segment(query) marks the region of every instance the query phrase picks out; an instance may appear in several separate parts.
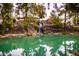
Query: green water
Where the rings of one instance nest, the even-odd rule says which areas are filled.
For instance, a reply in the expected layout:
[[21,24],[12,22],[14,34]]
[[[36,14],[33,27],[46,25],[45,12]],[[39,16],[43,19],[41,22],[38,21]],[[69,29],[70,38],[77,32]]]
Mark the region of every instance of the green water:
[[[0,50],[2,53],[8,53],[13,50],[20,48],[24,49],[23,53],[21,54],[27,56],[33,56],[31,55],[38,56],[47,56],[51,55],[51,56],[55,55],[59,54],[57,55],[63,55],[61,56],[66,55],[70,55],[67,53],[71,53],[71,54],[75,51],[79,50],[79,36],[77,35],[44,35],[40,36],[34,36],[26,37],[28,36],[24,37],[20,37],[10,38],[0,39]],[[70,45],[69,46],[70,49],[71,45],[73,49],[69,50],[67,49],[68,47],[66,43],[66,41],[74,41],[73,46],[72,44]],[[62,52],[58,50],[62,45],[63,45],[65,49],[64,48],[65,52],[63,54]],[[51,48],[46,50],[46,46],[51,47]],[[50,51],[50,54],[49,51],[47,52],[46,53],[47,50],[51,50]],[[4,55],[6,54],[2,54]]]

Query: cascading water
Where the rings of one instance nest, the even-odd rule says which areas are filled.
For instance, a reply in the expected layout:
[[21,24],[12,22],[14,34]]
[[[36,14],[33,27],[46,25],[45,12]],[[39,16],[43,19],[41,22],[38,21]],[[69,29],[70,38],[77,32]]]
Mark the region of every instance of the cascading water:
[[39,34],[42,33],[42,24],[40,19],[39,21],[38,32]]
[[40,38],[42,30],[41,32],[41,30],[42,26],[40,18],[39,20],[38,31],[39,35],[39,39],[38,39],[41,44],[42,40]]

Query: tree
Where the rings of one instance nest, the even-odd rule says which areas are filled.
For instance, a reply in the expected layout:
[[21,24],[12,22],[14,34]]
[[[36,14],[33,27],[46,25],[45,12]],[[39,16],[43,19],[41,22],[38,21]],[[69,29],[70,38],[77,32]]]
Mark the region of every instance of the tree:
[[[66,8],[64,3],[63,6],[60,7],[59,10],[59,14],[58,15],[60,16],[64,14],[64,25],[63,23],[64,26],[64,30],[66,26],[67,16],[68,10],[66,9],[67,7]],[[64,9],[60,10],[62,7]]]
[[78,22],[77,19],[78,21],[79,11],[79,4],[77,3],[71,3],[73,4],[68,3],[67,5],[66,3],[67,10],[70,11],[70,16],[75,18],[72,18],[75,20],[75,24],[76,26]]
[[64,25],[63,23],[64,27],[63,25],[65,31],[66,27],[65,29],[67,22],[67,21],[70,17],[71,19],[72,14],[71,14],[69,5],[68,4],[64,4],[59,8],[55,8],[58,10],[59,14],[58,13],[59,16],[64,15]]
[[[32,24],[36,29],[38,25],[38,22],[36,20],[38,17],[39,19],[44,17],[45,11],[44,6],[40,4],[33,3],[29,3],[27,4],[23,3],[22,6],[22,11],[26,12],[25,13],[24,25],[25,23],[27,28],[29,25],[30,27],[30,23],[34,23]],[[28,21],[29,20],[31,19],[31,22]],[[32,22],[33,21],[35,20],[35,22]],[[31,17],[30,18],[30,16],[31,16]],[[37,23],[36,24],[36,22],[37,22]],[[26,23],[27,23],[27,24],[26,25]]]
[[53,27],[56,28],[61,28],[62,26],[61,20],[59,18],[55,17],[51,17],[47,20],[50,20],[52,24]]
[[33,11],[35,15],[36,15],[40,18],[43,18],[45,15],[45,7],[41,4],[37,4],[39,5],[33,5],[32,11]]
[[3,19],[2,24],[2,34],[4,34],[5,33],[7,28],[10,30],[12,30],[14,28],[14,24],[15,20],[12,16],[13,6],[13,4],[9,3],[2,3],[2,5],[1,9],[2,7],[1,11],[2,21]]

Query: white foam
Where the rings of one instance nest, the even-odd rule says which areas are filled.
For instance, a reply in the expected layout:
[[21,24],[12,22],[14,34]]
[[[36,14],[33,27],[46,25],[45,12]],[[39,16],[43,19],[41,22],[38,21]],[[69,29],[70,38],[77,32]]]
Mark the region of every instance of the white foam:
[[18,49],[15,49],[6,54],[7,55],[11,54],[9,55],[13,56],[22,56],[24,49],[20,48],[16,48]]
[[65,53],[65,48],[62,44],[58,50],[59,51],[61,51],[64,55]]
[[73,54],[69,53],[68,51],[67,54],[69,56],[73,56]]
[[0,56],[3,56],[3,54],[0,50]]
[[39,38],[39,42],[42,42],[41,38],[40,40]]
[[34,49],[36,50],[37,51],[38,51],[40,47],[38,47]]
[[56,56],[60,56],[60,55],[57,50],[55,54]]
[[73,44],[76,42],[74,41],[66,41],[68,51],[69,50],[73,50]]
[[69,45],[76,43],[73,41],[66,41],[66,44]]
[[30,56],[34,56],[35,54],[34,50],[32,49],[30,49],[29,54]]
[[64,40],[63,43],[64,44],[65,44]]
[[[71,50],[72,52],[73,48],[73,43],[74,45],[75,41],[63,41],[62,44],[56,52],[55,54],[58,56],[61,54],[58,53],[59,51],[63,54],[65,54],[65,48],[66,50],[66,52],[68,56],[70,56],[74,55],[67,50]],[[64,45],[65,43],[66,45]],[[66,46],[66,48],[64,47]]]
[[52,56],[51,53],[51,51],[49,51],[53,48],[49,46],[48,47],[45,43],[45,45],[39,45],[43,47],[44,47],[46,52],[46,56]]

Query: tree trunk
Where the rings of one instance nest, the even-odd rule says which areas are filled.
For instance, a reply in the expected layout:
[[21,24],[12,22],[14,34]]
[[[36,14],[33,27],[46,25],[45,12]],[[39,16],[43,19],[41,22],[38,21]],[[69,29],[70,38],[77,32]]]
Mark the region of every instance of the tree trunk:
[[77,25],[77,13],[75,13],[75,25]]
[[66,30],[66,12],[65,10],[65,15],[64,26],[64,30]]
[[76,14],[76,24],[77,26],[77,22],[78,16],[76,12]]

